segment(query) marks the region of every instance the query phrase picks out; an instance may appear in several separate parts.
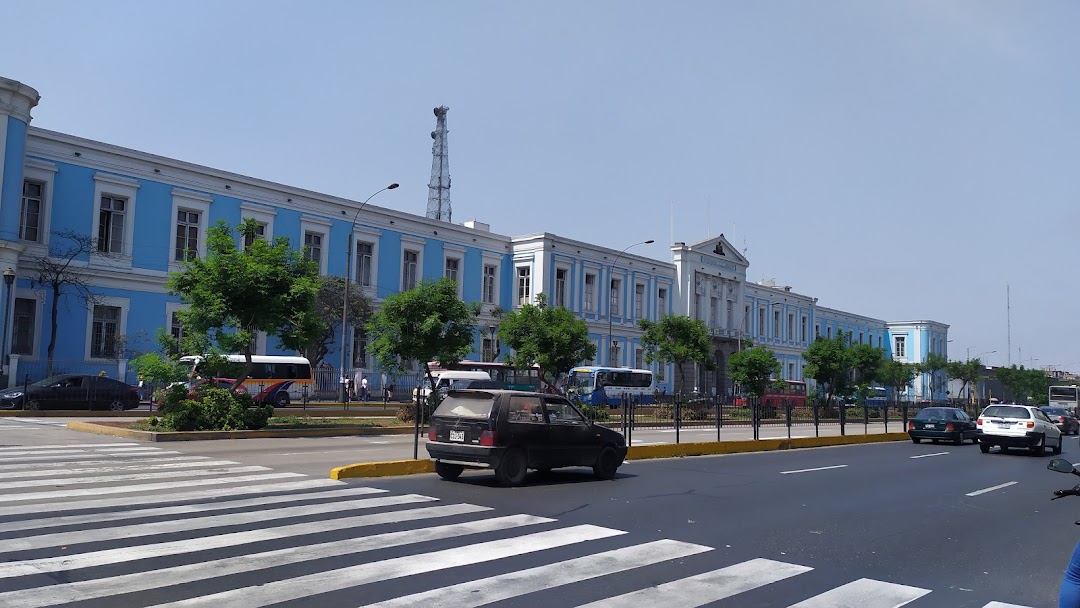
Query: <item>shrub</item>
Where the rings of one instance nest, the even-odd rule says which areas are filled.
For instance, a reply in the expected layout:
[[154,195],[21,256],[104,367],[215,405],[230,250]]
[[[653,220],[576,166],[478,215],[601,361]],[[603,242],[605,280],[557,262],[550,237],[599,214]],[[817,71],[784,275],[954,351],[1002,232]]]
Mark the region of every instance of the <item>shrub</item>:
[[214,430],[256,430],[265,427],[273,413],[273,408],[269,405],[255,405],[251,396],[245,393],[235,394],[227,390],[211,387],[200,391],[198,400],[186,399],[187,389],[181,385],[168,390],[159,411],[161,415],[159,426],[179,431]]
[[611,416],[609,410],[603,407],[599,407],[587,404],[578,403],[578,407],[582,414],[589,419],[595,422],[610,420]]

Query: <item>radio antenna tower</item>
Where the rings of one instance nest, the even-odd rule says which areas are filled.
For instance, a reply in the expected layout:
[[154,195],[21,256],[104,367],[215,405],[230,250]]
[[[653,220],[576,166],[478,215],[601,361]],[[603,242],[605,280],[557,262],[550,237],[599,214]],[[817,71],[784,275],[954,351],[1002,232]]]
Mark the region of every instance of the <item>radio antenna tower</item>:
[[451,181],[449,172],[448,157],[446,115],[449,108],[441,105],[433,110],[437,119],[436,130],[431,133],[433,144],[432,150],[433,156],[426,217],[433,219],[451,222],[451,206],[449,192]]

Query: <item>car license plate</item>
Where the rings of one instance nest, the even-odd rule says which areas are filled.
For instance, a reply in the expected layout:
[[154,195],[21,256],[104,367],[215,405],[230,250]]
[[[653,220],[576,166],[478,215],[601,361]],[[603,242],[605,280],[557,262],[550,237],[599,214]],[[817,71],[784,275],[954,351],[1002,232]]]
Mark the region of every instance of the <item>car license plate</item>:
[[465,434],[464,430],[449,430],[449,441],[459,441],[463,442],[465,439]]
[[1000,428],[1008,428],[1010,427],[1012,423],[1010,422],[998,422],[997,425]]
[[924,429],[936,429],[936,425],[934,424],[925,424],[924,427]]

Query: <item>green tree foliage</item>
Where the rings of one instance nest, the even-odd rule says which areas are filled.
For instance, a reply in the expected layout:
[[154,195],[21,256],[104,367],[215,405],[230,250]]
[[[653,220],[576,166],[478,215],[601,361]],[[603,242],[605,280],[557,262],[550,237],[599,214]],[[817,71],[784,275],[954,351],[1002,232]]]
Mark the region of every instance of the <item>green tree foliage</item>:
[[480,311],[479,304],[467,304],[457,297],[456,284],[445,277],[437,281],[425,280],[414,289],[388,296],[368,324],[370,347],[379,365],[386,370],[397,371],[400,367],[400,362],[413,360],[421,362],[434,395],[435,383],[428,363],[436,359],[442,366],[451,366],[472,351],[476,327],[476,318]]
[[[319,286],[317,264],[304,259],[299,251],[290,248],[288,239],[280,237],[272,243],[255,237],[256,225],[254,220],[248,219],[238,227],[239,237],[222,220],[208,231],[207,252],[204,258],[193,257],[183,263],[180,272],[170,273],[166,286],[170,294],[179,295],[189,308],[178,313],[185,330],[204,336],[227,352],[244,353],[246,362],[243,374],[238,376],[234,390],[253,369],[251,358],[256,333],[261,331],[278,338],[283,348],[299,351],[304,345],[317,340],[326,322],[319,317],[316,301]],[[238,240],[251,242],[251,246],[239,247]]]
[[1048,400],[1048,391],[1053,382],[1041,369],[1027,369],[1023,366],[1014,366],[994,368],[993,376],[1004,385],[1011,394],[1016,402],[1023,403],[1033,402],[1039,405],[1046,404]]
[[230,391],[208,386],[199,391],[198,399],[187,399],[188,389],[182,385],[177,385],[166,391],[165,399],[159,409],[161,418],[158,424],[163,430],[186,431],[213,430],[255,430],[265,427],[273,413],[273,407],[269,405],[256,406],[251,396],[245,393],[236,394]]
[[166,386],[172,383],[186,380],[190,372],[188,368],[179,364],[176,360],[158,352],[149,352],[141,355],[131,361],[131,365],[144,380],[154,386]]
[[779,377],[781,370],[781,364],[776,358],[772,351],[763,347],[755,347],[739,351],[731,355],[728,360],[728,366],[730,377],[747,391],[760,398],[771,383],[771,380]]
[[807,361],[804,371],[806,376],[815,379],[825,392],[828,405],[835,396],[848,394],[853,386],[852,377],[852,368],[848,334],[838,332],[833,338],[825,338],[819,335],[802,356]]
[[886,357],[879,368],[878,375],[878,381],[892,390],[894,403],[898,403],[900,399],[900,395],[910,386],[918,374],[915,365],[895,360]]
[[664,364],[675,363],[679,372],[680,386],[685,386],[685,373],[683,367],[686,363],[695,362],[710,370],[716,369],[710,355],[710,343],[708,330],[703,321],[684,316],[668,315],[655,322],[647,319],[641,319],[638,323],[643,332],[641,343],[643,349],[644,359],[647,363],[658,361]]
[[916,368],[919,373],[924,373],[929,375],[929,382],[931,390],[931,399],[932,401],[934,391],[940,391],[947,384],[948,378],[947,371],[949,362],[944,356],[936,353],[929,353],[923,362],[916,364]]
[[864,404],[870,386],[876,382],[880,382],[879,372],[884,360],[884,350],[867,344],[854,344],[849,347],[848,353],[849,361],[853,371],[853,381],[859,403]]
[[[316,308],[318,316],[322,323],[321,330],[310,342],[301,345],[300,350],[314,368],[321,362],[329,351],[329,347],[341,334],[341,318],[344,305],[345,277],[327,275],[318,277],[318,290],[316,300]],[[349,290],[348,324],[354,327],[363,327],[370,319],[372,311],[371,299],[364,294],[357,284],[351,282]]]
[[981,378],[985,367],[980,360],[978,358],[965,361],[951,361],[946,364],[946,373],[949,378],[957,379],[963,381],[957,396],[964,394],[965,387],[973,386]]
[[541,381],[553,386],[560,373],[567,372],[580,361],[595,358],[597,345],[589,339],[587,324],[566,308],[548,306],[546,294],[537,294],[535,304],[525,304],[517,310],[507,313],[501,320],[498,330],[499,339],[513,350],[513,354],[505,358],[506,362],[518,369],[527,369],[535,365],[539,367]]

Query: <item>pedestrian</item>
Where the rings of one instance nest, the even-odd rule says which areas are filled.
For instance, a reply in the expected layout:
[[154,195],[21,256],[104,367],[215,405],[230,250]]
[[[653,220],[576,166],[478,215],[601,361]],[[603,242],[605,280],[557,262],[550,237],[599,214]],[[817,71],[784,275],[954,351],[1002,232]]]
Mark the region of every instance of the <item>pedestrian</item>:
[[351,400],[353,393],[353,387],[351,378],[345,377],[345,389],[344,393],[345,397],[345,402],[347,403]]
[[384,397],[383,401],[385,405],[390,402],[393,396],[394,388],[394,384],[392,380],[384,387]]
[[368,402],[368,380],[366,377],[362,377],[360,383],[360,398],[361,402]]

